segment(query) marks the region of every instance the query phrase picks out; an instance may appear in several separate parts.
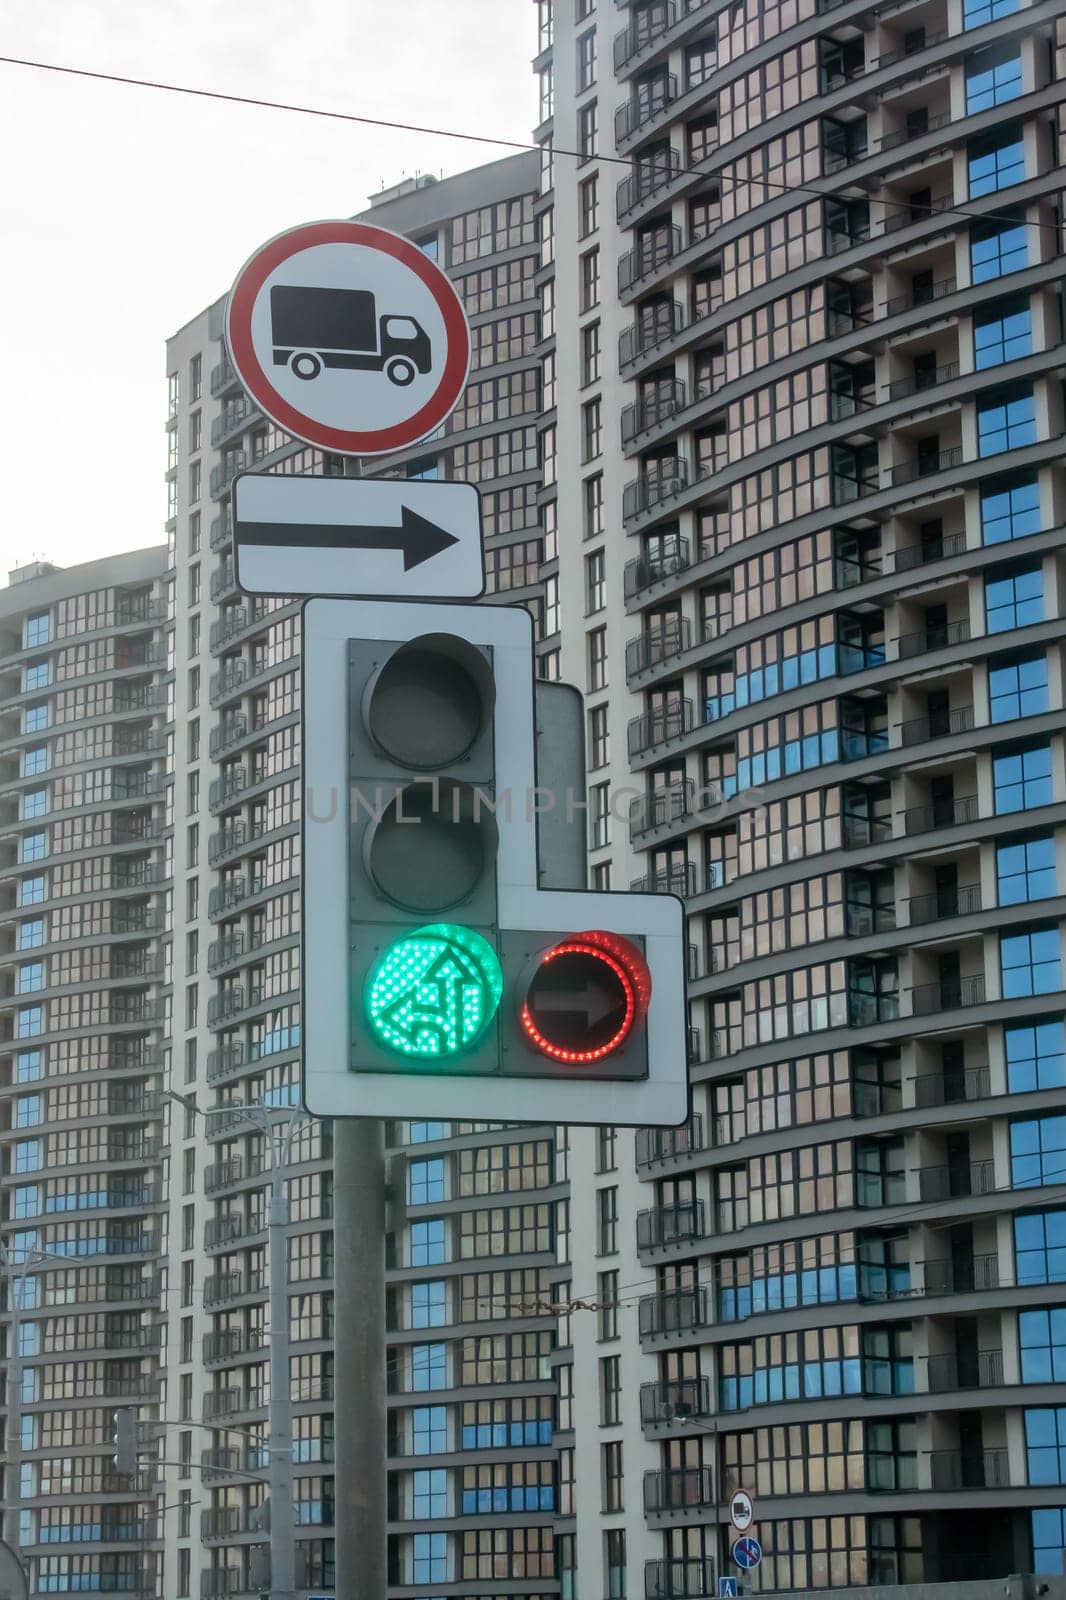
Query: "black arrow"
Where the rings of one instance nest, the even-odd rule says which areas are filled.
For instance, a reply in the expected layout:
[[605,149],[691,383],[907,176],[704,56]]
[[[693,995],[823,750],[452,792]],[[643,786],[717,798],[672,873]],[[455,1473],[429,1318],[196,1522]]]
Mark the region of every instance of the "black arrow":
[[590,1029],[624,1006],[625,1000],[617,994],[611,995],[604,985],[592,978],[579,989],[577,985],[555,990],[543,988],[530,997],[529,1004],[534,1016],[544,1013],[583,1017],[585,1029]]
[[333,524],[236,521],[237,540],[241,545],[306,546],[346,550],[367,549],[402,550],[404,571],[409,571],[459,542],[459,538],[407,507],[402,506],[400,525],[376,525],[357,527]]

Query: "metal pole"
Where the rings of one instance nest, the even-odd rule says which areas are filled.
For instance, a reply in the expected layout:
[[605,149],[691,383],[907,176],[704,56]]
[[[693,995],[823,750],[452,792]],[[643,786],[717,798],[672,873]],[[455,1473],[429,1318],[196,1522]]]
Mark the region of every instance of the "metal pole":
[[385,1190],[384,1125],[376,1119],[335,1121],[334,1232],[334,1278],[336,1339],[335,1402],[336,1600],[385,1600],[387,1577],[387,1426],[385,1344]]
[[287,1271],[287,1228],[289,1211],[285,1182],[295,1118],[291,1118],[284,1129],[278,1129],[268,1115],[263,1119],[271,1166],[271,1190],[268,1212],[268,1253],[270,1329],[270,1357],[269,1448],[271,1600],[295,1600],[295,1561],[292,1416]]

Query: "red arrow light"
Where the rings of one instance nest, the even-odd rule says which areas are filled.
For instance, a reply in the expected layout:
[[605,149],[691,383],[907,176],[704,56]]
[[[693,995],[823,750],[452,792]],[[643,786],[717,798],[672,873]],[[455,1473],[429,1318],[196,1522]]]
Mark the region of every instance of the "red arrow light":
[[563,1063],[586,1064],[600,1061],[620,1048],[647,1010],[651,989],[650,971],[642,952],[628,939],[597,929],[574,935],[543,953],[530,981],[520,1013],[521,1024],[530,1043],[543,1054]]

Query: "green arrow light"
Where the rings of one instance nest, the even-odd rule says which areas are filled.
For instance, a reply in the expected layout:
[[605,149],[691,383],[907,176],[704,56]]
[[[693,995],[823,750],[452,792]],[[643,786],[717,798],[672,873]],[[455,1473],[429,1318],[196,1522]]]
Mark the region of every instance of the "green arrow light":
[[413,1059],[434,1060],[456,1055],[474,1045],[494,1018],[503,992],[503,973],[496,953],[480,934],[459,925],[441,923],[422,927],[394,942],[370,971],[365,992],[366,1017],[373,1035],[389,1050]]

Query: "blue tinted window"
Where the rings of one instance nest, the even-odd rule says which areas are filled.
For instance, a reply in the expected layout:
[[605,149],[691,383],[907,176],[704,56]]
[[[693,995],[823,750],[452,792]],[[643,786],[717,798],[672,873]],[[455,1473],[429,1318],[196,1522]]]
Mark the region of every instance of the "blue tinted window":
[[1002,989],[1004,998],[1014,998],[1057,991],[1061,986],[1060,949],[1058,926],[1020,933],[1001,935],[1000,944]]
[[36,876],[22,879],[19,885],[18,896],[19,907],[43,902],[45,898],[45,877]]
[[426,1345],[416,1345],[412,1347],[412,1389],[417,1390],[443,1389],[447,1387],[446,1347],[443,1343]]
[[414,1454],[424,1454],[441,1453],[447,1450],[447,1408],[443,1406],[415,1407],[412,1412],[412,1445]]
[[1016,1281],[1019,1286],[1061,1282],[1066,1281],[1066,1209],[1018,1215],[1014,1220]]
[[963,15],[964,29],[968,30],[985,24],[1002,16],[1013,14],[1020,9],[1020,0],[964,0]]
[[15,1082],[22,1083],[39,1081],[43,1076],[43,1059],[42,1052],[38,1049],[19,1052],[15,1058]]
[[42,746],[28,749],[23,753],[22,762],[22,776],[34,776],[48,769],[48,754],[47,747]]
[[410,1127],[410,1143],[430,1142],[445,1137],[445,1126],[444,1122],[411,1122]]
[[415,1266],[433,1265],[443,1263],[447,1258],[446,1250],[445,1223],[443,1219],[434,1219],[426,1222],[411,1222],[410,1227],[410,1265]]
[[43,1032],[43,1012],[41,1006],[23,1007],[17,1014],[16,1021],[16,1037],[21,1038],[33,1037]]
[[444,1170],[444,1160],[439,1159],[411,1162],[409,1169],[409,1199],[412,1204],[422,1204],[440,1201],[445,1198]]
[[972,224],[970,233],[971,277],[975,284],[991,280],[1022,269],[1029,264],[1027,224],[1021,219]]
[[987,632],[992,633],[1014,630],[1043,620],[1043,572],[1039,563],[988,577],[985,582],[986,614]]
[[1036,442],[1036,413],[1035,398],[1030,387],[1000,391],[979,402],[977,410],[978,440],[978,452],[981,458]]
[[447,1516],[447,1474],[445,1469],[416,1469],[412,1475],[412,1514],[417,1520]]
[[39,731],[49,726],[49,707],[46,703],[25,708],[23,715],[23,732],[27,733]]
[[983,543],[990,544],[1004,542],[1041,531],[1039,488],[1035,475],[1022,475],[1012,479],[1001,479],[987,485],[982,492],[981,505]]
[[1040,1407],[1025,1410],[1024,1415],[1029,1486],[1066,1483],[1066,1407]]
[[1033,1573],[1061,1575],[1066,1571],[1066,1507],[1051,1507],[1031,1510],[1031,1523],[1033,1554]]
[[966,75],[966,109],[968,114],[988,109],[1018,97],[1023,93],[1021,57],[1018,53],[1004,54],[1003,50],[998,47],[977,54],[968,65]]
[[1017,1188],[1034,1187],[1050,1183],[1060,1183],[1066,1180],[1066,1116],[1049,1115],[1012,1123],[1010,1131],[1012,1187]]
[[23,835],[21,842],[20,861],[27,862],[40,859],[47,855],[47,835],[43,832]]
[[974,314],[974,337],[975,365],[977,369],[984,369],[1030,354],[1032,350],[1030,303],[1023,299],[1003,303]]
[[998,901],[1001,906],[1014,905],[1052,896],[1056,890],[1055,841],[1052,834],[1032,839],[1012,841],[998,847],[996,853]]
[[23,673],[22,688],[23,692],[30,692],[47,686],[51,681],[51,662],[45,661],[24,668]]
[[1024,146],[1020,130],[1013,128],[999,129],[993,134],[971,141],[969,147],[969,192],[971,199],[1022,182],[1025,175]]
[[723,1375],[719,1384],[721,1409],[734,1410],[791,1400],[838,1396],[863,1393],[863,1371],[860,1356],[789,1361],[782,1359],[754,1367],[754,1371]]
[[1053,799],[1050,745],[1040,744],[1032,747],[995,756],[993,762],[994,786],[994,806],[996,814],[1006,814],[1050,804]]
[[48,612],[25,618],[23,626],[23,648],[30,648],[50,642],[52,636],[51,617]]
[[1004,1028],[1004,1040],[1009,1092],[1016,1093],[1066,1084],[1066,1028],[1062,1017],[1053,1017]]
[[417,1585],[437,1581],[446,1581],[448,1577],[447,1565],[447,1536],[443,1533],[420,1533],[412,1535],[412,1582]]
[[437,1327],[447,1325],[446,1286],[442,1280],[411,1284],[411,1325],[415,1328]]
[[1018,1324],[1022,1383],[1060,1383],[1066,1381],[1066,1307],[1058,1307],[1019,1312]]
[[1015,720],[1048,710],[1048,677],[1046,657],[1041,653],[989,668],[989,688],[990,716],[993,723]]

